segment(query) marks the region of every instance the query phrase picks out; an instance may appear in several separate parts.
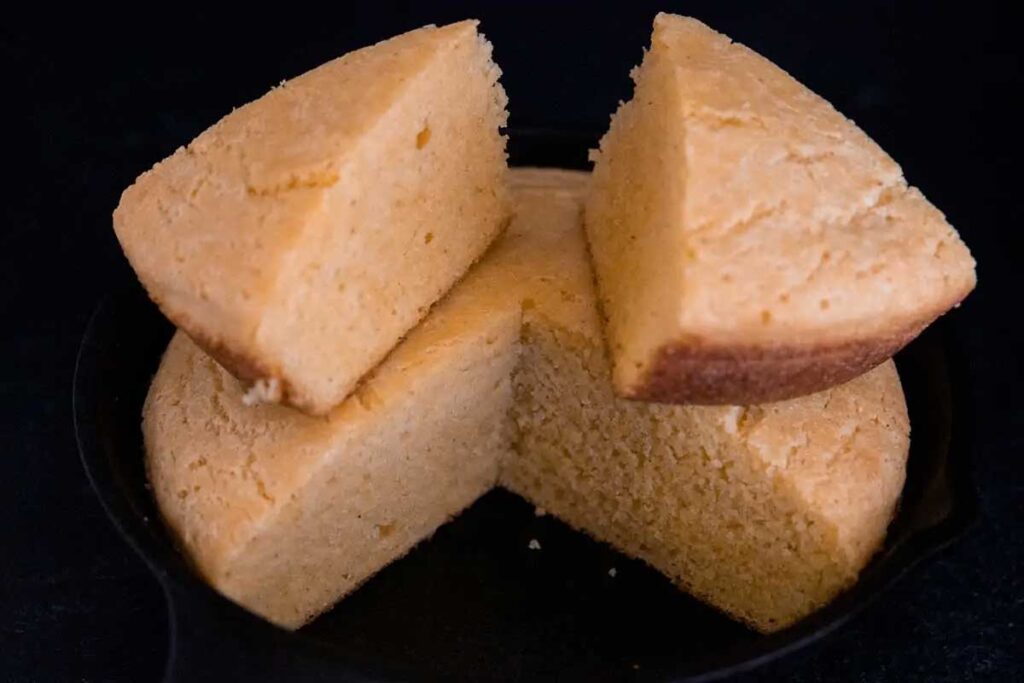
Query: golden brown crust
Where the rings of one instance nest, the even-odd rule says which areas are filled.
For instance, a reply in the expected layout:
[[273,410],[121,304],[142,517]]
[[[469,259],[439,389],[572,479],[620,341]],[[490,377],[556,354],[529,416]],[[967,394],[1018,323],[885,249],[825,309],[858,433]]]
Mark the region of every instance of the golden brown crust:
[[168,306],[151,292],[150,297],[156,302],[162,313],[190,338],[200,348],[233,376],[246,383],[253,383],[259,380],[276,380],[280,389],[280,403],[291,406],[311,415],[324,415],[328,410],[316,410],[316,406],[305,397],[297,393],[291,384],[257,355],[241,347],[231,344],[212,334],[203,326],[190,317],[185,310]]
[[239,380],[247,382],[253,382],[260,379],[270,378],[274,376],[262,362],[257,357],[233,348],[229,345],[206,333],[203,329],[186,324],[179,319],[179,326],[199,347]]
[[786,400],[828,389],[858,377],[891,357],[914,338],[938,316],[930,316],[924,320],[886,336],[831,345],[818,345],[802,348],[786,347],[768,348],[753,346],[703,346],[686,341],[659,350],[642,383],[627,394],[626,398],[665,403],[684,403],[709,405],[726,404],[745,405]]
[[290,406],[312,416],[321,416],[330,412],[330,408],[319,407],[310,400],[295,391],[294,387],[279,373],[272,372],[258,357],[234,349],[206,335],[200,330],[195,330],[182,326],[181,328],[198,346],[231,374],[246,384],[251,384],[261,380],[276,380],[280,393],[279,403]]

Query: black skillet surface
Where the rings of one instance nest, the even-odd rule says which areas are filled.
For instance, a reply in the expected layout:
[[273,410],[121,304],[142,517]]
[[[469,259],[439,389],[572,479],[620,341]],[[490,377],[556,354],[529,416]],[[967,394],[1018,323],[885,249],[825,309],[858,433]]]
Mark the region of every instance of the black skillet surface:
[[[832,633],[916,563],[956,538],[975,517],[976,499],[969,477],[963,362],[954,349],[955,316],[932,327],[896,357],[909,408],[913,435],[906,488],[885,544],[855,586],[824,609],[783,632],[762,637],[678,591],[657,572],[575,532],[551,517],[535,517],[532,506],[503,490],[490,493],[405,558],[387,568],[329,612],[296,633],[278,629],[224,599],[193,574],[162,525],[146,483],[139,425],[143,398],[172,329],[135,282],[126,282],[123,290],[104,301],[94,315],[81,345],[74,386],[75,421],[81,456],[93,486],[113,523],[149,566],[165,590],[171,623],[167,680],[333,681],[422,680],[711,680],[758,666]],[[511,161],[516,164],[585,168],[590,137],[522,130],[511,140]],[[529,550],[530,539],[539,539],[542,550]]]

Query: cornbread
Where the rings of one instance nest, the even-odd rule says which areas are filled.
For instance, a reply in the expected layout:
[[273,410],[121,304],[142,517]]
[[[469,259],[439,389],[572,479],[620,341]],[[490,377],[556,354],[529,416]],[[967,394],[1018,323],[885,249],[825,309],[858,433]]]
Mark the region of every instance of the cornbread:
[[581,220],[588,175],[565,171],[513,170],[515,220],[495,246],[347,400],[324,417],[311,417],[278,405],[245,406],[243,386],[180,333],[172,340],[150,389],[142,420],[149,474],[162,514],[201,574],[223,594],[284,627],[297,628],[400,555],[492,486],[503,486],[529,499],[538,509],[651,564],[687,591],[763,631],[777,630],[821,606],[853,581],[882,540],[903,482],[909,427],[899,381],[891,361],[844,385],[800,399],[763,406],[677,406],[628,401],[613,393]]
[[164,516],[199,571],[218,591],[281,626],[294,629],[325,609],[493,487],[497,476],[498,455],[509,450],[511,440],[507,414],[511,398],[510,374],[516,357],[517,319],[512,313],[506,316],[485,316],[449,333],[441,315],[433,317],[435,335],[413,333],[363,387],[325,417],[308,416],[276,404],[245,406],[242,385],[179,332],[170,344],[145,406],[144,430],[150,481]]
[[586,223],[613,365],[614,387],[624,397],[676,403],[749,403],[778,400],[817,391],[851,379],[891,356],[937,317],[960,302],[975,285],[974,261],[956,232],[916,188],[908,186],[898,165],[854,124],[771,62],[693,19],[659,13],[655,21],[650,50],[634,73],[635,96],[618,110],[594,157],[594,187],[586,209]]
[[281,85],[259,99],[236,110],[146,173],[124,192],[114,216],[114,228],[127,257],[152,298],[177,326],[249,387],[248,402],[283,401],[320,416],[342,401],[364,374],[376,365],[485,250],[507,222],[505,137],[499,132],[506,120],[505,99],[489,44],[476,32],[476,21],[465,21],[440,28],[426,27],[341,57]]

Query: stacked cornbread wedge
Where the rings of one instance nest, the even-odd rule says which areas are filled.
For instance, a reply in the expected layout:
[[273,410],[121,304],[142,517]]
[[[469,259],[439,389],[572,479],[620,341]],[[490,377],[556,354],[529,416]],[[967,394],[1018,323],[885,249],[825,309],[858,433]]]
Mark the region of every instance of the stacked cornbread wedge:
[[898,165],[850,121],[771,62],[693,19],[661,14],[655,20],[651,48],[635,73],[636,97],[621,107],[595,156],[595,187],[587,206],[587,226],[613,360],[614,387],[624,396],[670,402],[731,403],[778,400],[818,391],[855,377],[891,356],[941,314],[959,303],[976,284],[971,254],[940,212],[904,180]]
[[488,47],[471,22],[415,31],[332,61],[233,113],[129,187],[114,217],[118,237],[147,290],[179,328],[152,383],[142,416],[148,470],[159,508],[199,573],[226,596],[283,627],[297,629],[496,486],[506,487],[579,529],[658,569],[683,589],[764,632],[783,628],[823,605],[852,583],[883,540],[904,483],[910,425],[892,353],[969,292],[975,280],[972,257],[942,215],[904,181],[897,165],[849,121],[769,62],[691,19],[658,15],[651,47],[636,75],[637,95],[616,114],[590,173],[504,167],[504,99]]

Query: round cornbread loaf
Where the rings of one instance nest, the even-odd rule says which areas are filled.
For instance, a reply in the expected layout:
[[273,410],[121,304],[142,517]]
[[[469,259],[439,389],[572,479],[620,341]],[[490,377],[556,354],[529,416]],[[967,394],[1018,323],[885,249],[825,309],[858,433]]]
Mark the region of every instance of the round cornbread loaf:
[[311,417],[280,405],[246,406],[242,385],[180,333],[172,340],[151,387],[142,416],[149,474],[162,514],[203,577],[228,597],[284,627],[298,627],[348,593],[493,486],[504,486],[599,540],[650,563],[686,591],[765,632],[782,628],[820,607],[853,581],[882,541],[903,484],[909,439],[906,408],[895,368],[890,361],[851,382],[796,400],[752,406],[678,406],[625,400],[613,392],[581,219],[587,174],[546,170],[513,170],[511,176],[516,218],[493,248],[345,402],[323,417]]

